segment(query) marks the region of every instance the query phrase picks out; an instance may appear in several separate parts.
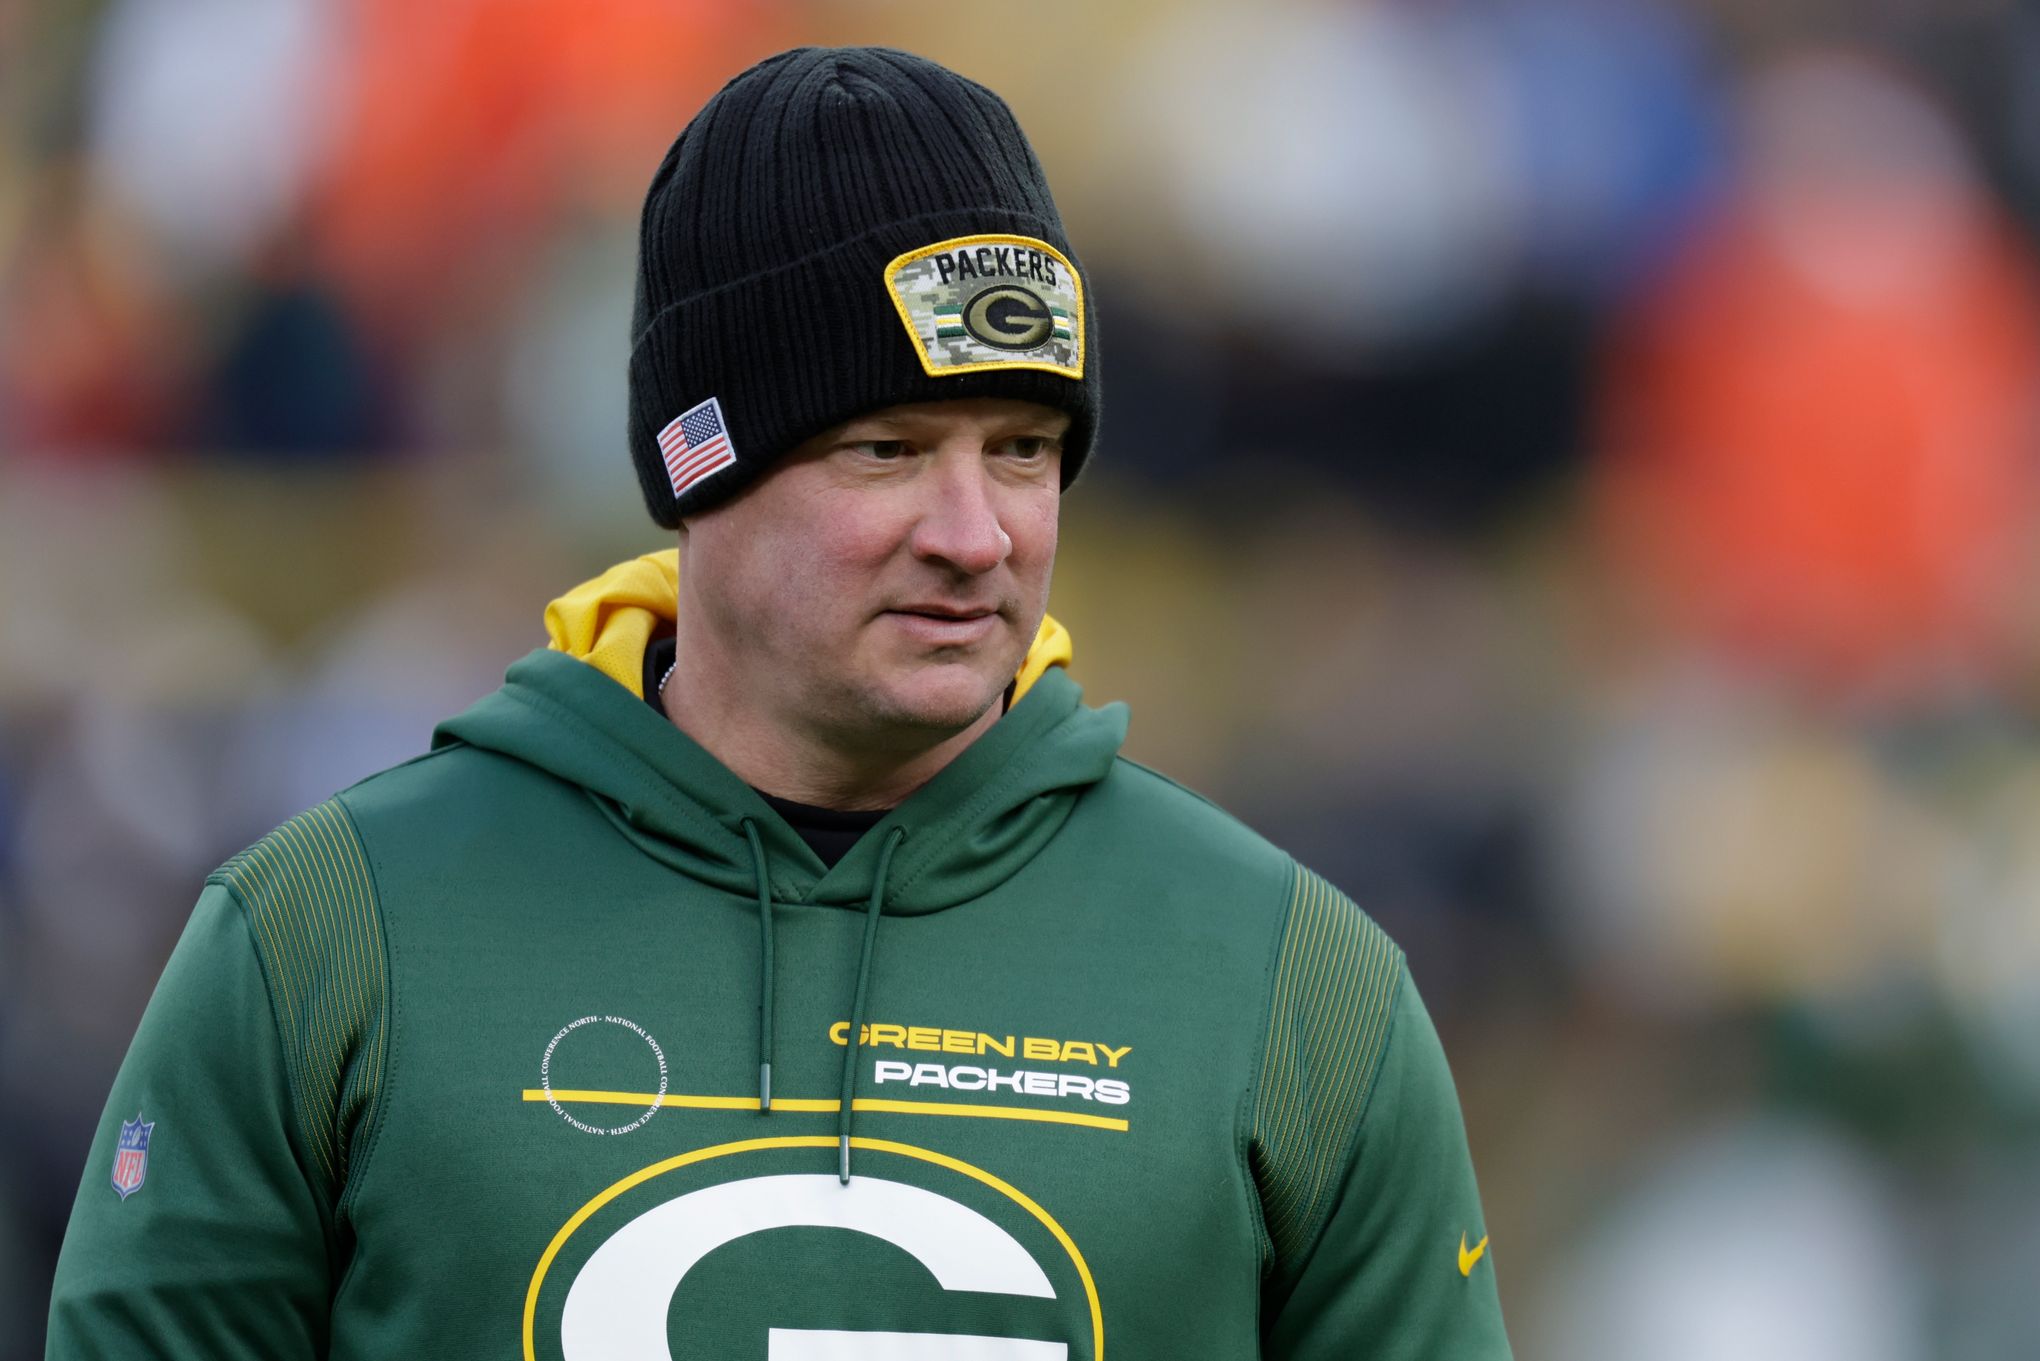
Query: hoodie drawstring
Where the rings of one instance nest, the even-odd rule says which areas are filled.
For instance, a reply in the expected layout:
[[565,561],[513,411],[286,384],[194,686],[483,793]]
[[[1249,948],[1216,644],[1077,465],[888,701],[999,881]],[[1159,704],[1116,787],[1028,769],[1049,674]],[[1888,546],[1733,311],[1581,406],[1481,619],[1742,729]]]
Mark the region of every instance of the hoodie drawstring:
[[759,1059],[760,1105],[762,1111],[770,1113],[775,979],[773,902],[762,841],[753,821],[747,818],[742,821],[752,852],[758,893],[761,942]]
[[874,958],[877,929],[883,909],[886,884],[893,852],[906,833],[904,828],[894,827],[882,846],[874,884],[868,906],[862,946],[854,991],[842,1072],[839,1114],[839,1181],[846,1186],[850,1179],[850,1152],[856,1082],[869,980]]

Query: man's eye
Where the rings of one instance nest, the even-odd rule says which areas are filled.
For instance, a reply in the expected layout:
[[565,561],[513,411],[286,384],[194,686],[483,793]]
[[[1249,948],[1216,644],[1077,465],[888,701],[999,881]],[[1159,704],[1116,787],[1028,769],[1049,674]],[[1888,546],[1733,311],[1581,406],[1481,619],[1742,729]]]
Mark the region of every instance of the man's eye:
[[878,460],[887,461],[899,458],[905,455],[908,449],[904,440],[874,440],[856,442],[849,447]]
[[1018,437],[1005,441],[1001,448],[1003,452],[1020,459],[1029,461],[1043,457],[1051,448],[1055,447],[1056,441],[1045,437]]

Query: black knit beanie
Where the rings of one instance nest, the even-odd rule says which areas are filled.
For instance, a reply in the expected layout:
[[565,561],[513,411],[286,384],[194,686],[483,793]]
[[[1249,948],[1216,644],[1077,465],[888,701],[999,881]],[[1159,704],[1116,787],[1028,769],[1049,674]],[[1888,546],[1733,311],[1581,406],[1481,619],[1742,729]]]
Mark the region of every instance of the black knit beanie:
[[731,497],[797,443],[864,412],[899,403],[988,396],[1027,399],[1071,415],[1061,468],[1064,487],[1077,475],[1093,443],[1100,393],[1089,296],[1036,156],[1000,97],[929,60],[888,48],[801,48],[771,57],[732,79],[693,119],[663,159],[644,201],[629,377],[631,450],[652,517],[666,527]]

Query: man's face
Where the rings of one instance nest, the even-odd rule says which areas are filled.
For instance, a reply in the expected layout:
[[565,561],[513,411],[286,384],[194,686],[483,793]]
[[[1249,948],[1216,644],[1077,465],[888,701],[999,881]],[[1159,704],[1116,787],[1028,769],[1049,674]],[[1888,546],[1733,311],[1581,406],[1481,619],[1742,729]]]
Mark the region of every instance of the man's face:
[[801,444],[737,498],[688,521],[683,532],[681,591],[704,627],[694,642],[717,650],[714,669],[768,720],[849,748],[904,748],[960,732],[988,712],[1015,675],[1045,610],[1058,534],[1061,446],[1070,418],[1053,408],[1017,400],[978,398],[896,406],[869,413]]

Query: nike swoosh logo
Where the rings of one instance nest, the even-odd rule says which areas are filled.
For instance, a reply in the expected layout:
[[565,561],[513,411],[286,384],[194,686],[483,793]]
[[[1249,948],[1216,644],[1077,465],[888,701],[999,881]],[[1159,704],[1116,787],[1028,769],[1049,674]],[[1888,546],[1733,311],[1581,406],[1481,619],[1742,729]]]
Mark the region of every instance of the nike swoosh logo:
[[1462,1234],[1458,1251],[1458,1261],[1459,1269],[1463,1277],[1470,1277],[1472,1271],[1485,1254],[1490,1239],[1485,1236],[1469,1251],[1464,1232]]

